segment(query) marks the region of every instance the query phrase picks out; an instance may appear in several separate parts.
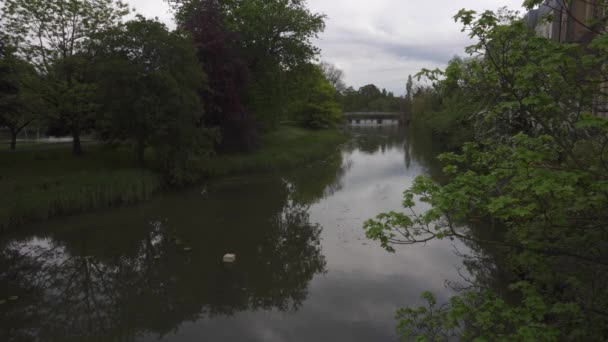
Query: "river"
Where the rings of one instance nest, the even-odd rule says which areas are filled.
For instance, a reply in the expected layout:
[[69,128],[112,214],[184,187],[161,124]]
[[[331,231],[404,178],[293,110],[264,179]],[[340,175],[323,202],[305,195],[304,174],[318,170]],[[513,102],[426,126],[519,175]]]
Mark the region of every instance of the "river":
[[[459,280],[458,269],[464,264],[460,254],[469,250],[461,242],[437,241],[424,245],[398,247],[396,253],[387,253],[375,242],[367,240],[362,228],[363,222],[381,212],[399,210],[403,192],[418,175],[440,175],[433,157],[436,152],[431,140],[417,138],[396,127],[353,129],[353,139],[324,160],[289,171],[224,179],[184,191],[166,193],[140,205],[104,210],[46,222],[0,237],[0,304],[0,341],[397,341],[394,314],[401,307],[421,304],[420,294],[429,289],[443,302],[453,293],[445,280]],[[225,253],[236,253],[237,262],[229,266],[221,262]]]

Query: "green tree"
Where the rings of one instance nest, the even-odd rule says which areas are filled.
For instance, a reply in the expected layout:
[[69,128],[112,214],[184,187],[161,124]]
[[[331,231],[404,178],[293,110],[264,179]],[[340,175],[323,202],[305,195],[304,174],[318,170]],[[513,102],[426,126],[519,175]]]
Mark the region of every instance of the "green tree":
[[[218,0],[226,29],[240,37],[235,42],[236,47],[245,60],[251,76],[244,103],[264,128],[272,128],[287,115],[287,109],[290,105],[289,101],[294,98],[294,94],[288,92],[292,71],[311,62],[320,52],[311,40],[325,29],[324,15],[312,12],[306,7],[306,0]],[[169,0],[176,10],[178,21],[188,18],[200,3],[200,0]]]
[[400,97],[395,97],[392,92],[387,92],[384,88],[382,92],[373,83],[362,87],[356,91],[351,87],[347,88],[340,97],[343,109],[346,112],[384,111],[385,112],[398,112],[402,110],[402,103],[403,99]]
[[80,141],[81,135],[90,127],[91,119],[96,109],[93,99],[95,92],[94,86],[88,81],[89,71],[87,43],[94,34],[112,27],[128,12],[127,6],[120,1],[106,0],[6,0],[0,14],[0,28],[8,40],[18,48],[18,53],[33,63],[49,84],[47,88],[49,92],[43,96],[53,108],[51,112],[55,114],[52,119],[67,129],[73,138],[73,152],[76,156],[82,153]]
[[322,128],[331,127],[342,121],[342,114],[338,103],[335,96],[336,90],[325,77],[321,67],[312,64],[309,68],[309,73],[302,85],[302,92],[298,101],[295,106],[295,115],[296,119],[308,127],[317,129]]
[[408,75],[408,79],[406,85],[406,100],[411,102],[413,98],[413,80],[411,75]]
[[[444,71],[433,71],[431,75],[427,73],[434,82],[432,86],[419,87],[413,94],[410,106],[413,125],[417,128],[429,132],[449,149],[456,149],[466,142],[472,140],[476,131],[473,118],[487,107],[487,102],[489,98],[484,96],[483,91],[477,90],[484,85],[474,81],[478,79],[475,73],[483,69],[477,67],[479,61],[472,59],[466,59],[455,57],[449,61],[448,65]],[[435,77],[440,75],[441,79]]]
[[95,42],[98,67],[97,77],[105,119],[101,119],[105,126],[101,129],[104,139],[132,142],[138,160],[143,163],[146,147],[153,147],[163,169],[177,181],[182,177],[189,159],[209,146],[210,142],[205,140],[209,133],[201,128],[202,110],[198,93],[203,85],[204,75],[196,57],[196,52],[190,39],[177,32],[169,32],[163,23],[139,17],[134,20],[102,33]]
[[0,127],[4,126],[9,129],[11,136],[10,146],[11,150],[15,150],[16,146],[17,138],[21,131],[34,122],[40,119],[41,114],[44,110],[41,102],[41,98],[36,93],[38,81],[38,77],[32,65],[16,57],[13,51],[5,46],[0,53]]
[[[561,44],[536,36],[512,12],[476,12],[461,10],[456,17],[478,42],[466,50],[474,56],[469,63],[454,62],[445,72],[426,72],[447,95],[452,91],[471,97],[480,108],[472,120],[479,133],[473,142],[464,144],[458,153],[444,154],[441,158],[446,164],[444,171],[450,178],[443,186],[421,176],[406,193],[403,204],[407,211],[382,214],[365,224],[367,235],[381,242],[386,249],[394,250],[395,246],[429,242],[436,239],[460,239],[468,243],[491,246],[500,251],[503,262],[499,265],[508,276],[508,297],[499,296],[496,290],[474,282],[472,291],[456,296],[439,311],[431,296],[426,295],[430,307],[399,311],[400,332],[404,338],[446,341],[453,332],[462,340],[521,341],[592,341],[608,339],[608,292],[608,254],[604,246],[608,240],[608,190],[607,165],[608,125],[605,119],[591,116],[594,98],[601,94],[601,84],[608,76],[605,69],[608,53],[608,36],[600,33],[590,45]],[[504,233],[497,239],[484,238],[463,226],[474,218],[490,219],[504,227]],[[416,202],[426,202],[432,208],[420,213],[416,208]],[[431,326],[432,335],[426,335]]]
[[188,16],[184,18],[177,16],[180,28],[190,33],[197,51],[198,59],[206,73],[208,86],[201,90],[200,96],[205,110],[205,115],[203,121],[205,127],[216,128],[220,131],[221,137],[217,144],[216,149],[221,152],[250,151],[258,145],[258,130],[251,114],[244,105],[243,97],[248,86],[249,73],[244,57],[240,55],[235,42],[239,37],[235,34],[228,31],[221,15],[220,5],[217,0],[202,0],[196,2],[194,7],[187,12]]

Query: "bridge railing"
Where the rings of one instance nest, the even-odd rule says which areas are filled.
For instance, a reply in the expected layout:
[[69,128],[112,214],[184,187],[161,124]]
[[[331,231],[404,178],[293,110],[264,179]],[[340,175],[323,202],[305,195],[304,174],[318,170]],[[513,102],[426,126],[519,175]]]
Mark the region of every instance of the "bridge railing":
[[372,112],[344,112],[343,114],[346,116],[402,116],[402,113],[398,112],[379,112],[376,111]]
[[404,124],[408,122],[403,113],[397,112],[379,112],[343,112],[344,117],[348,122],[350,124],[358,124],[367,123],[370,121],[377,124],[383,124],[387,121],[397,122],[400,124]]

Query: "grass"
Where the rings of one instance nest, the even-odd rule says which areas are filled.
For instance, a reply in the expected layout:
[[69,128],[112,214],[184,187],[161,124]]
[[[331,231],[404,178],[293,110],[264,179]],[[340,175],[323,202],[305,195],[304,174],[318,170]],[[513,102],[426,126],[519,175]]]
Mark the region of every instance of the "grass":
[[200,172],[208,177],[215,177],[280,170],[296,167],[323,158],[335,150],[336,146],[348,140],[348,134],[333,130],[308,130],[293,126],[281,126],[281,128],[262,137],[260,147],[255,153],[247,154],[222,155],[207,161],[201,166]]
[[[0,151],[0,229],[15,227],[30,222],[43,220],[53,217],[78,213],[94,209],[132,203],[144,200],[165,187],[163,177],[154,171],[137,166],[129,149],[109,149],[100,145],[90,144],[84,147],[86,154],[80,158],[75,158],[70,154],[71,144],[53,144],[42,146],[31,146],[15,152]],[[250,154],[219,156],[201,163],[199,172],[203,178],[217,177],[290,168],[310,162],[324,157],[348,138],[346,134],[330,130],[312,131],[290,126],[283,126],[278,130],[267,135],[262,138],[260,149]]]
[[60,144],[36,150],[27,150],[15,152],[0,152],[0,163],[2,167],[0,174],[0,227],[14,227],[28,222],[42,220],[57,216],[76,213],[94,209],[139,201],[147,198],[162,187],[162,178],[154,172],[137,167],[131,160],[131,156],[127,151],[109,150],[99,146],[88,146],[86,155],[81,158],[75,158],[71,156],[69,145]]

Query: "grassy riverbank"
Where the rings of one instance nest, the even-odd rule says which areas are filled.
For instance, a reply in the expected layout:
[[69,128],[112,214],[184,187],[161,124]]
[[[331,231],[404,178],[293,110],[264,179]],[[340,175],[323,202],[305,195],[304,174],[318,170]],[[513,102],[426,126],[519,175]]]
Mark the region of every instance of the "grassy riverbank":
[[260,147],[255,153],[219,156],[211,160],[203,166],[202,173],[208,177],[235,175],[246,173],[264,172],[281,169],[296,167],[325,157],[339,145],[347,140],[348,134],[335,130],[309,130],[291,126],[282,126],[281,128],[262,137]]
[[[134,162],[132,154],[127,149],[110,149],[95,145],[87,145],[85,157],[75,158],[71,156],[69,145],[60,144],[13,152],[0,151],[0,163],[2,170],[0,177],[0,227],[8,228],[18,226],[25,223],[47,219],[52,217],[82,212],[93,209],[132,203],[146,199],[166,186],[161,176],[152,170],[140,167]],[[347,135],[335,130],[312,131],[294,127],[286,126],[263,137],[260,148],[252,154],[221,156],[212,159],[201,166],[201,177],[215,177],[290,168],[321,158],[347,139]]]

